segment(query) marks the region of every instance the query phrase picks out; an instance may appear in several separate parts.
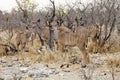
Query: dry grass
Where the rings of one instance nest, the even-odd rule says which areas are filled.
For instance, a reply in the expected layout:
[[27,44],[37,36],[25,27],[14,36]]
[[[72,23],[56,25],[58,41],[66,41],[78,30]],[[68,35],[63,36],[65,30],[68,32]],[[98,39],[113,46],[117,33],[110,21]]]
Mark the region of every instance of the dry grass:
[[[41,43],[39,39],[38,35],[35,36],[33,41],[33,45],[32,42],[29,40],[27,43],[27,44],[26,48],[30,50],[28,51],[30,51],[28,55],[24,55],[20,55],[21,57],[23,56],[24,60],[26,56],[27,57],[34,57],[32,58],[33,62],[40,61],[41,63],[41,61],[50,63],[53,62],[61,61],[68,62],[73,62],[77,60],[78,62],[81,58],[81,55],[77,54],[73,54],[70,52],[65,53],[61,52],[63,47],[65,46],[63,45],[67,45],[69,46],[68,48],[72,46],[72,48],[75,44],[76,45],[81,49],[83,49],[84,45],[85,42],[86,44],[87,39],[90,34],[93,36],[94,36],[96,32],[95,33],[96,29],[93,27],[86,28],[82,27],[80,27],[77,29],[77,33],[70,32],[66,30],[67,31],[62,31],[60,35],[60,44],[59,42],[60,46],[59,47],[61,51],[53,52],[52,52],[48,50],[43,54],[37,55],[36,56],[37,50],[39,50],[41,46]],[[112,44],[109,49],[108,52],[113,53],[119,51],[120,51],[119,43],[116,39],[112,40],[111,38],[110,44]],[[102,52],[100,53],[106,52],[107,47],[102,47],[102,48],[98,46],[93,43],[91,44],[93,44],[92,47],[89,48],[89,52],[93,52],[95,51]],[[119,65],[120,67],[120,62],[117,60],[110,59],[108,63],[108,65],[111,64],[115,64],[116,66]],[[0,55],[4,56],[2,55],[5,54],[5,48],[4,46],[0,46]],[[15,40],[11,40],[11,42],[15,42]],[[14,31],[14,34],[13,39],[16,33]],[[116,61],[115,62],[115,63],[112,62]]]
[[94,43],[94,42],[90,44],[90,46],[88,52],[92,53],[93,52],[106,53],[113,53],[120,52],[120,43],[118,39],[111,38],[111,40],[107,41],[103,47],[102,47],[98,44]]
[[77,54],[73,56],[73,54],[69,53],[55,52],[50,53],[52,52],[50,52],[45,53],[40,55],[38,60],[36,61],[42,61],[48,63],[52,63],[61,61],[62,62],[74,62],[76,57],[77,60],[78,58],[79,60],[81,56],[78,54]]
[[112,57],[107,59],[107,65],[111,67],[113,67],[120,68],[120,57],[113,57],[115,56]]
[[111,53],[113,53],[120,52],[120,42],[116,39],[117,40],[113,39],[114,40],[110,41],[110,44],[108,52]]
[[42,54],[28,53],[20,53],[16,55],[15,56],[19,59],[21,60],[21,64],[25,64],[25,60],[28,59],[32,60],[31,61],[31,65],[33,63],[40,62],[49,63],[62,62],[68,62],[73,63],[77,61],[80,61],[81,57],[81,55],[79,54],[73,55],[75,54],[69,53],[55,52],[48,51]]
[[37,52],[41,47],[41,43],[38,35],[37,33],[34,37],[33,41],[31,40],[28,41],[26,47],[30,52],[31,53],[37,53]]
[[13,55],[17,57],[15,58],[18,58],[21,62],[21,64],[25,65],[23,64],[27,64],[25,60],[28,60],[26,59],[30,60],[30,64],[32,64],[36,62],[37,62],[37,61],[39,57],[39,55],[38,54],[28,53],[20,53],[16,55]]
[[2,56],[6,55],[6,51],[5,50],[6,46],[4,46],[0,45],[0,56]]

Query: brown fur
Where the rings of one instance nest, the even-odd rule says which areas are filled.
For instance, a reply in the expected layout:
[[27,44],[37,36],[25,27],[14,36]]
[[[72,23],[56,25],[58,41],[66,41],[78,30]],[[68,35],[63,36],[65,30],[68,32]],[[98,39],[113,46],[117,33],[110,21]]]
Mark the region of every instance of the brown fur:
[[[28,50],[28,43],[31,43],[31,46],[34,44],[33,41],[36,37],[35,36],[37,35],[35,35],[31,32],[25,29],[21,29],[17,30],[19,29],[14,29],[13,33],[14,31],[13,35],[14,34],[11,40],[11,43],[14,44],[14,45],[18,51],[21,51],[25,49],[26,50]],[[30,45],[29,44],[29,46],[30,46]]]
[[19,51],[25,48],[27,40],[27,38],[25,34],[23,33],[18,33],[16,37],[16,46],[18,51],[19,49]]
[[[71,30],[67,30],[65,26],[63,29],[63,26],[61,30],[60,28],[59,39],[59,43],[62,47],[63,48],[65,46],[78,46],[80,50],[82,53],[82,59],[83,57],[82,62],[82,66],[87,66],[85,65],[89,63],[89,53],[88,55],[89,49],[93,46],[95,46],[93,42],[91,40],[91,43],[88,39],[89,36],[89,40],[90,39],[94,40],[95,36],[97,32],[96,33],[96,28],[94,26],[90,26],[88,27],[78,27],[76,31],[77,32],[72,32]],[[89,45],[89,48],[88,46],[86,50],[86,45]]]

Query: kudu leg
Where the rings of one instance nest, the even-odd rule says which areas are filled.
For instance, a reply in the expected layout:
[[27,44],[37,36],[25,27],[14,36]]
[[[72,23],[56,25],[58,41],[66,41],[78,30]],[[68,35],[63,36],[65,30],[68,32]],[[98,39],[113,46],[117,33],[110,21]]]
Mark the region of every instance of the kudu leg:
[[82,67],[86,67],[90,60],[89,61],[89,56],[87,52],[88,51],[83,50],[85,51],[82,51]]

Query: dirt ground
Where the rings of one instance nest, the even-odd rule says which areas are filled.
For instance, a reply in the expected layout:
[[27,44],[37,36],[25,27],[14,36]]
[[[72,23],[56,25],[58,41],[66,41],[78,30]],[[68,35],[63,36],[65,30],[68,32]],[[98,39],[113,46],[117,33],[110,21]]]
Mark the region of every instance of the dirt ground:
[[5,56],[0,58],[0,80],[120,80],[120,69],[118,66],[117,68],[107,64],[108,57],[116,57],[120,56],[120,53],[117,53],[113,54],[93,54],[89,57],[91,57],[91,61],[90,64],[88,64],[86,68],[82,68],[81,65],[81,63],[77,63],[73,64],[73,63],[58,61],[60,62],[50,63],[46,63],[38,61],[37,60],[37,56],[40,56],[38,55],[31,54],[26,54],[10,56]]

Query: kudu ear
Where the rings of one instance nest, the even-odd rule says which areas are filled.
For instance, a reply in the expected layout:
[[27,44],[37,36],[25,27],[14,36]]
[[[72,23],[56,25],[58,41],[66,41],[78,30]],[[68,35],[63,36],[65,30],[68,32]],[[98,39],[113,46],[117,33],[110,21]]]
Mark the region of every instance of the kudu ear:
[[48,26],[50,24],[48,20],[47,23]]
[[52,25],[51,26],[51,21],[48,20],[47,22],[47,26],[51,27]]

